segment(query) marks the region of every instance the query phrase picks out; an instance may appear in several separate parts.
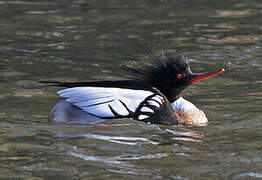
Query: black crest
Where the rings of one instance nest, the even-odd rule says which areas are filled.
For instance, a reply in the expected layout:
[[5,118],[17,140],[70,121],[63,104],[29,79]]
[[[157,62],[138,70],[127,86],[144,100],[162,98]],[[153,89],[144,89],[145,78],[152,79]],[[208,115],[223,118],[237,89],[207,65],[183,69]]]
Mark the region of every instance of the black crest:
[[188,80],[189,77],[191,72],[189,66],[186,61],[183,55],[174,56],[167,54],[163,54],[159,56],[147,57],[149,64],[147,67],[140,69],[132,70],[135,74],[138,79],[145,82],[145,83],[157,88],[157,89],[165,95],[170,102],[172,102],[177,99],[180,92],[190,84]]

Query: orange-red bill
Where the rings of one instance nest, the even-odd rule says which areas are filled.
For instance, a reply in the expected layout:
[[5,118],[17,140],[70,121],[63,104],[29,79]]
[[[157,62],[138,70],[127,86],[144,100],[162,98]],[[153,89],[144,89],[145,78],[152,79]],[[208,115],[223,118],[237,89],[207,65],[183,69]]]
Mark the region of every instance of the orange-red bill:
[[214,76],[221,73],[225,72],[225,70],[223,67],[222,69],[213,73],[199,74],[194,77],[188,82],[193,83],[200,81]]

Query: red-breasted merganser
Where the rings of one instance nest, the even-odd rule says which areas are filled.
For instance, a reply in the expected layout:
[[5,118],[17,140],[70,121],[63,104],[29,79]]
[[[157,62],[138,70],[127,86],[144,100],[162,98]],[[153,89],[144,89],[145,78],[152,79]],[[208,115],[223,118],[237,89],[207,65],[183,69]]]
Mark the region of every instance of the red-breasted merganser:
[[112,81],[78,82],[69,83],[65,82],[52,82],[54,86],[66,87],[68,88],[57,92],[62,99],[51,109],[49,116],[50,121],[60,122],[92,124],[102,122],[110,119],[127,118],[132,118],[141,121],[154,124],[162,124],[167,125],[180,124],[196,126],[201,126],[206,125],[208,121],[203,111],[199,110],[196,106],[179,96],[182,90],[194,83],[226,71],[223,69],[213,73],[192,73],[189,66],[183,56],[174,56],[164,55],[159,59],[150,61],[150,66],[142,70],[132,70],[137,76],[135,80]]

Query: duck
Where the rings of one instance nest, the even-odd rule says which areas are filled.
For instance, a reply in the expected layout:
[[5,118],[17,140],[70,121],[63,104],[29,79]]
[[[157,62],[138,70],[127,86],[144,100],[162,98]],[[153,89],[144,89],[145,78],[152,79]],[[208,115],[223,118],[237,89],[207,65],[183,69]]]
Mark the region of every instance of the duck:
[[60,99],[52,108],[47,118],[53,122],[89,124],[94,124],[112,120],[127,118],[151,124],[174,125],[204,126],[208,124],[208,120],[204,112],[192,103],[181,96],[181,92],[187,87],[195,83],[219,74],[225,71],[224,67],[214,73],[193,73],[190,68],[189,64],[183,55],[172,56],[168,54],[164,54],[155,58],[149,58],[148,66],[138,69],[130,69],[134,77],[127,80],[111,81],[107,80],[101,81],[71,82],[43,81],[41,83],[48,83],[52,86],[56,86],[66,88],[56,92],[60,97]]

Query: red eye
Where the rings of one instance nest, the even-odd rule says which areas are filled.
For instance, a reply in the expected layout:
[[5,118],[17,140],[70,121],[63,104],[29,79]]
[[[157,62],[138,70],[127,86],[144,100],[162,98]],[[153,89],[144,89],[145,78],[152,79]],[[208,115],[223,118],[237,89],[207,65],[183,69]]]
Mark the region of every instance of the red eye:
[[177,79],[181,79],[183,77],[182,74],[177,74]]

